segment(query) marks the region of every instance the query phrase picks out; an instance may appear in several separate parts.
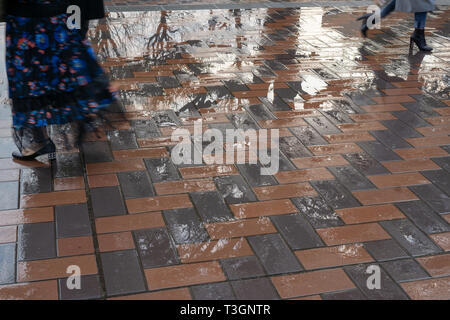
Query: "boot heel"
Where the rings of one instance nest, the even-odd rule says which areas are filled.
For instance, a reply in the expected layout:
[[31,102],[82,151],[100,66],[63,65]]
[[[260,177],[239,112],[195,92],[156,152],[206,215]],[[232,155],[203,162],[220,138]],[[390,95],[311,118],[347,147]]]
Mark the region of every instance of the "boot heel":
[[414,44],[415,42],[413,38],[411,36],[410,41],[410,43],[409,52],[412,53],[414,48]]

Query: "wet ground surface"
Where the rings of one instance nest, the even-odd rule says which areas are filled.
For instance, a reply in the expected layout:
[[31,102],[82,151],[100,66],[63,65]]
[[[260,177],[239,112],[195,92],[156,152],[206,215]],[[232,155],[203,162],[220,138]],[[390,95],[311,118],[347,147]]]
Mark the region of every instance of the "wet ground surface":
[[[90,30],[90,38],[106,70],[119,89],[127,119],[112,117],[116,129],[84,142],[82,152],[61,152],[51,166],[45,162],[21,163],[11,161],[10,123],[7,105],[2,107],[0,137],[0,299],[312,299],[450,299],[450,137],[449,63],[450,59],[450,7],[442,7],[428,17],[428,43],[435,48],[433,55],[408,54],[411,16],[395,13],[365,40],[360,37],[355,19],[366,10],[358,7],[313,7],[297,9],[269,8],[225,10],[116,12]],[[201,119],[205,128],[280,129],[280,172],[272,176],[260,176],[260,164],[206,165],[175,165],[170,158],[172,132],[180,126],[192,131],[194,122]],[[79,265],[82,275],[81,290],[68,290],[66,282],[68,266]],[[367,268],[372,265],[381,267],[381,289],[369,290]],[[223,154],[230,153],[230,145],[224,144]]]

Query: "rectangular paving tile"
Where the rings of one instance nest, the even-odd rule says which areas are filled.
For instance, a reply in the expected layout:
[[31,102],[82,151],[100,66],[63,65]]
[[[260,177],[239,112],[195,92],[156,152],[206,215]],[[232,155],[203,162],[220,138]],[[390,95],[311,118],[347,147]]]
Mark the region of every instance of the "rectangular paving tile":
[[56,153],[56,163],[52,167],[53,173],[53,177],[60,178],[65,177],[69,177],[82,176],[84,171],[81,161],[80,154],[78,153]]
[[335,177],[325,168],[309,168],[311,169],[295,170],[287,171],[283,172],[279,172],[274,175],[278,182],[283,184],[284,183],[290,183],[310,181],[317,180],[331,180]]
[[327,203],[335,209],[354,207],[360,206],[360,204],[346,188],[342,185],[336,181],[313,181],[311,183],[316,190],[320,193]]
[[369,300],[407,300],[408,298],[401,288],[392,280],[382,268],[380,268],[380,289],[369,289],[367,285],[368,278],[371,274],[366,272],[368,267],[372,264],[361,264],[359,265],[343,267],[345,271],[361,291],[367,296]]
[[444,278],[433,279],[429,279],[417,281],[402,283],[401,285],[407,293],[411,299],[416,300],[450,300],[450,294],[448,288],[450,285],[450,277],[442,277]]
[[191,287],[194,299],[199,300],[234,300],[236,299],[232,289],[228,282],[220,282],[222,283],[217,283],[200,285]]
[[371,131],[370,133],[379,141],[387,147],[392,149],[409,148],[412,146],[406,141],[399,136],[393,133],[392,131],[388,130],[380,130],[378,131]]
[[425,268],[430,275],[434,277],[450,275],[450,254],[443,254],[434,256],[418,258],[417,260],[423,268]]
[[0,185],[0,210],[18,209],[16,208],[18,208],[19,200],[18,201],[19,193],[19,185],[17,181],[14,181],[10,182],[1,182]]
[[418,199],[408,188],[402,187],[397,187],[399,188],[394,188],[378,190],[372,190],[353,192],[353,194],[359,201],[365,205],[383,204],[384,203],[400,202],[418,200]]
[[297,212],[297,209],[288,198],[282,200],[276,200],[260,202],[247,203],[230,205],[230,208],[236,218],[240,219],[266,216],[279,215],[293,213]]
[[305,216],[309,223],[315,228],[319,228],[337,226],[344,224],[337,214],[325,201],[322,197],[318,196],[319,197],[307,197],[295,198],[291,199],[294,204],[298,209],[301,215]]
[[42,208],[24,209],[14,210],[0,211],[0,226],[14,225],[31,223],[48,222],[54,221],[53,208],[51,207],[45,207],[47,208]]
[[248,278],[256,277],[265,275],[265,272],[261,264],[256,256],[248,256],[246,257],[239,257],[229,258],[221,260],[221,264],[224,271],[226,275],[229,280],[238,280]]
[[295,272],[303,270],[297,259],[279,234],[269,234],[267,235],[261,235],[249,237],[248,240],[256,254],[259,258],[267,273],[271,275],[291,272]]
[[356,169],[366,176],[370,175],[385,174],[390,173],[383,165],[368,154],[364,152],[361,153],[353,153],[344,155],[345,159]]
[[280,151],[288,157],[291,158],[298,158],[311,156],[313,154],[295,137],[280,137],[279,142],[279,147]]
[[46,222],[44,223],[37,223],[21,225],[19,227],[18,240],[18,261],[30,260],[45,259],[56,257],[55,228],[54,222]]
[[388,175],[384,175],[372,176],[368,178],[379,188],[387,188],[394,187],[409,186],[425,184],[429,184],[431,182],[419,173],[416,172],[412,173],[405,173]]
[[[52,206],[56,206],[70,204],[77,204],[86,202],[86,190],[75,190],[73,191],[64,191],[45,193],[22,195],[20,200],[21,204],[21,208],[45,207]],[[14,207],[13,209],[18,207]]]
[[353,191],[361,190],[374,189],[375,187],[365,176],[360,173],[354,168],[351,166],[340,166],[338,167],[329,167],[328,169],[334,174],[341,184],[345,186],[348,190]]
[[17,240],[17,226],[3,226],[5,227],[0,227],[0,244],[6,243],[10,243],[18,241]]
[[155,195],[148,176],[146,171],[137,171],[133,172],[125,172],[117,174],[121,187],[125,199],[137,198],[150,197]]
[[271,186],[259,187],[253,188],[254,192],[259,200],[274,200],[278,199],[299,197],[310,196],[315,196],[317,195],[316,191],[312,188],[310,184],[306,183],[298,183],[294,184],[282,185],[275,186]]
[[376,260],[380,261],[384,261],[391,260],[408,257],[408,255],[404,249],[395,241],[391,239],[384,240],[372,241],[364,243],[364,246],[367,250]]
[[18,300],[23,299],[25,295],[30,300],[58,300],[58,286],[56,280],[52,280],[48,281],[44,281],[34,282],[23,284],[16,284],[1,286],[0,289],[0,299],[5,300]]
[[156,183],[153,185],[155,189],[157,194],[162,195],[176,194],[192,192],[215,191],[215,185],[213,181],[204,179],[206,180],[190,180],[172,181]]
[[391,204],[387,204],[381,205],[366,206],[354,208],[342,209],[336,210],[337,213],[342,220],[347,224],[357,224],[370,222],[374,222],[386,220],[400,219],[405,217],[401,211],[395,206]]
[[401,160],[401,159],[398,155],[378,141],[367,141],[363,142],[358,142],[357,144],[375,159],[379,161],[384,161]]
[[64,238],[82,236],[87,236],[92,234],[91,227],[87,205],[85,204],[77,204],[79,205],[74,205],[56,206],[55,209],[56,233],[57,238]]
[[409,188],[418,196],[418,197],[426,202],[432,209],[441,214],[450,212],[450,197],[443,192],[435,186],[430,184],[430,185],[413,186]]
[[[7,244],[0,244],[0,285],[9,284],[15,282],[15,271],[16,251],[16,247],[14,243],[9,243]],[[0,286],[0,298],[1,296],[1,291],[2,291]]]
[[363,295],[359,289],[352,289],[348,290],[338,292],[326,293],[325,293],[320,296],[325,300],[337,300],[341,301],[346,300],[367,300],[367,298]]
[[208,238],[208,234],[203,226],[203,224],[193,208],[183,208],[181,209],[168,210],[164,211],[164,216],[166,221],[167,227],[176,244],[195,243],[200,242],[204,242]]
[[87,173],[90,175],[113,173],[121,172],[134,171],[144,170],[146,169],[142,159],[130,159],[126,161],[114,161],[108,162],[92,163],[88,163],[86,166]]
[[130,249],[134,249],[135,247],[134,240],[131,232],[117,232],[119,233],[102,234],[97,236],[98,244],[100,252],[120,251]]
[[393,173],[398,173],[413,172],[429,170],[436,170],[440,168],[437,164],[430,159],[418,159],[416,160],[394,161],[386,162],[382,162],[383,166]]
[[308,147],[314,155],[329,155],[338,154],[353,153],[362,152],[362,150],[357,144],[353,143],[337,143],[339,144],[322,145],[318,145],[310,146]]
[[237,166],[240,172],[250,185],[252,187],[272,185],[276,184],[276,180],[272,176],[266,175],[261,175],[261,171],[262,165],[258,163],[259,164],[238,164]]
[[232,204],[243,203],[247,202],[256,201],[256,197],[251,189],[245,181],[240,175],[233,175],[231,176],[218,177],[214,178],[215,185],[227,204]]
[[178,287],[200,284],[208,283],[221,282],[227,280],[218,262],[214,261],[215,262],[207,262],[188,264],[158,268],[149,269],[145,270],[146,277],[148,286],[150,290],[154,290],[167,288]]
[[139,264],[137,253],[133,250],[125,250],[127,251],[110,252],[101,254],[101,259],[106,287],[106,292],[108,296],[122,294],[135,293],[145,291],[145,280]]
[[211,192],[207,192],[191,193],[190,195],[197,211],[201,217],[203,221],[207,223],[225,221],[232,219],[232,215],[226,204],[224,203],[223,199],[218,192],[212,191]]
[[442,250],[436,246],[430,238],[429,238],[413,224],[409,220],[405,219],[400,220],[384,221],[380,223],[387,232],[410,254],[414,256],[418,256],[432,254],[437,253]]
[[450,225],[438,214],[433,211],[425,202],[421,201],[412,201],[410,202],[399,203],[395,205],[418,227],[423,231],[428,234],[444,232],[450,231]]
[[226,176],[235,174],[239,173],[234,165],[211,165],[209,166],[204,166],[185,168],[180,168],[179,170],[181,174],[184,179],[191,179],[211,177]]
[[415,260],[411,259],[405,259],[401,260],[384,262],[381,265],[383,269],[387,271],[387,272],[394,281],[399,282],[418,280],[429,278],[429,275],[425,271]]
[[353,243],[388,239],[390,238],[389,234],[385,232],[383,228],[379,224],[375,223],[369,223],[367,224],[353,225],[330,228],[318,229],[317,232],[323,240],[327,245],[335,245]]
[[98,299],[103,298],[104,294],[103,294],[99,276],[97,275],[87,275],[80,278],[81,289],[73,290],[68,289],[67,284],[67,279],[60,279],[58,280],[60,296],[60,300],[77,300]]
[[289,298],[305,296],[329,292],[351,289],[356,287],[342,269],[331,269],[329,270],[324,270],[288,275],[278,276],[271,279],[281,298]]
[[94,215],[95,217],[99,217],[121,215],[126,214],[126,211],[122,195],[118,187],[104,187],[102,188],[96,188],[90,189],[90,193],[91,197]]
[[223,222],[208,224],[204,225],[209,234],[212,239],[217,239],[234,238],[238,237],[255,235],[271,233],[277,233],[270,220],[266,217],[259,217],[261,218],[239,220],[227,222]]
[[51,168],[43,167],[45,168],[39,168],[21,169],[21,176],[20,180],[21,184],[21,194],[42,193],[52,192],[52,175]]
[[446,151],[439,147],[423,147],[419,148],[399,149],[397,149],[393,150],[401,157],[406,160],[419,159],[423,159],[437,157],[447,156],[448,154]]
[[326,145],[327,141],[316,131],[311,127],[309,126],[300,126],[298,127],[294,127],[290,128],[290,131],[299,139],[302,144],[306,146],[321,145]]
[[448,171],[442,170],[436,170],[434,171],[426,171],[422,173],[424,176],[448,195],[450,195],[450,174]]
[[185,193],[181,195],[177,195],[161,196],[142,198],[132,199],[126,200],[126,203],[129,213],[140,213],[144,212],[166,210],[192,207],[192,204],[189,198]]
[[236,294],[237,299],[242,300],[278,300],[279,298],[278,294],[270,280],[267,278],[258,278],[256,279],[249,279],[236,281],[232,281],[231,284]]
[[179,180],[180,177],[176,168],[170,159],[171,158],[159,158],[155,159],[146,159],[144,160],[153,183],[168,181]]
[[113,157],[110,146],[107,141],[97,141],[95,142],[84,142],[82,145],[83,155],[86,163],[90,163],[105,162],[113,161]]
[[151,268],[178,264],[178,260],[175,246],[170,236],[165,228],[157,228],[151,229],[133,231],[136,239],[137,248],[141,262],[144,268]]

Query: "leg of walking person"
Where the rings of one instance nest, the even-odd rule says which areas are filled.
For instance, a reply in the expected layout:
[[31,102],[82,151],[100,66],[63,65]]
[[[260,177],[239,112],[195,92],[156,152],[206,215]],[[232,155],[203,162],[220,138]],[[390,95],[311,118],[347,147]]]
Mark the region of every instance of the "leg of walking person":
[[396,2],[396,0],[392,0],[385,6],[384,6],[380,13],[381,17],[381,18],[385,18],[387,16],[395,10]]
[[425,28],[427,16],[427,12],[416,12],[415,15],[415,20],[414,24],[415,30],[410,40],[410,51],[412,51],[414,44],[415,43],[421,51],[432,51],[432,48],[427,45],[425,37]]

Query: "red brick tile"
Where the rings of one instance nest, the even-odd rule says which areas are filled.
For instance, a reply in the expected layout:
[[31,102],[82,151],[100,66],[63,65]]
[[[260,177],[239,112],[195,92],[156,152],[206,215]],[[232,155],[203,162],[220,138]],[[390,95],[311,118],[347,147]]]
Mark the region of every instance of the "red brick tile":
[[380,90],[383,92],[388,95],[392,96],[393,95],[403,95],[418,94],[422,94],[422,90],[416,87],[411,87],[413,88],[408,88],[390,89],[386,89]]
[[342,209],[336,210],[336,212],[343,221],[347,224],[356,224],[379,221],[397,219],[405,218],[401,211],[398,208],[391,204],[385,205],[366,206],[352,208]]
[[185,244],[177,246],[177,249],[182,263],[189,263],[222,259],[235,257],[250,256],[254,254],[245,238],[237,238],[235,239],[223,239],[216,241],[211,241],[203,243]]
[[375,113],[359,114],[355,114],[349,116],[356,122],[369,122],[387,120],[396,120],[397,118],[390,113],[385,112],[383,113]]
[[[450,107],[446,108],[433,108],[433,110],[443,116],[450,116]],[[448,105],[450,105],[450,100],[445,100],[447,101],[443,101]]]
[[120,233],[103,234],[99,235],[98,238],[99,248],[100,252],[120,251],[121,250],[134,249],[135,247],[133,238],[131,232],[118,232]]
[[271,222],[269,218],[265,217],[250,219],[216,223],[206,224],[205,227],[208,232],[212,240],[220,239],[240,237],[272,233],[276,233],[277,231]]
[[153,211],[168,210],[182,208],[188,208],[193,206],[188,196],[184,194],[182,195],[177,195],[163,196],[143,198],[125,200],[129,213],[139,213]]
[[44,260],[39,260],[23,262],[18,262],[17,267],[17,276],[18,282],[22,282],[42,280],[61,278],[64,278],[71,275],[67,273],[67,268],[72,265],[76,265],[80,267],[81,273],[83,275],[98,274],[97,265],[95,255],[82,255],[84,256],[79,256],[59,258]]
[[359,146],[354,143],[344,143],[340,144],[320,145],[311,146],[307,147],[312,151],[314,155],[322,155],[341,154],[354,153],[363,152],[362,150]]
[[187,286],[208,283],[218,282],[227,280],[218,262],[212,262],[198,263],[149,269],[145,270],[148,286],[150,290],[164,289],[166,288]]
[[177,144],[182,141],[183,136],[178,136],[177,139],[172,140],[172,139],[171,135],[167,137],[161,137],[145,139],[138,139],[138,143],[139,147],[144,148],[152,148],[161,147],[172,146]]
[[279,199],[300,197],[311,196],[317,196],[317,194],[314,190],[309,183],[299,183],[295,184],[279,185],[272,186],[254,187],[253,190],[259,200],[272,200]]
[[43,207],[61,205],[82,203],[86,202],[86,194],[85,190],[77,190],[73,191],[64,191],[45,193],[21,195],[21,208]]
[[239,174],[239,173],[234,165],[211,165],[209,166],[192,167],[186,168],[180,168],[179,170],[184,179],[192,179],[210,177]]
[[[436,244],[437,244],[445,251],[450,251],[450,232],[447,232],[445,233],[434,234],[430,235],[430,236]],[[448,217],[447,220],[448,221],[449,221]]]
[[432,136],[446,136],[450,135],[450,126],[428,126],[430,127],[426,127],[416,128],[416,130],[422,134],[422,135],[427,137]]
[[283,200],[276,200],[260,202],[256,202],[240,204],[230,205],[230,208],[235,216],[235,217],[240,219],[266,216],[287,214],[291,213],[295,213],[298,211],[291,201],[287,199]]
[[308,168],[324,167],[333,166],[338,166],[349,165],[348,161],[344,159],[341,155],[331,155],[327,156],[321,156],[302,158],[296,158],[291,160],[299,169]]
[[394,188],[379,190],[367,190],[363,191],[353,192],[353,194],[361,203],[365,205],[369,205],[387,203],[408,201],[415,200],[419,199],[407,188],[401,187],[399,188]]
[[426,270],[432,277],[445,276],[450,275],[450,254],[443,254],[439,255],[427,257],[417,258],[417,260]]
[[16,242],[17,240],[17,227],[15,226],[7,226],[3,227],[0,227],[0,244],[7,243]]
[[40,208],[12,210],[6,211],[0,211],[0,226],[13,225],[44,222],[49,222],[54,221],[53,208],[51,207],[47,207],[45,208]]
[[355,288],[355,286],[342,269],[333,269],[329,270],[324,270],[288,275],[273,277],[272,281],[275,287],[282,298],[288,298],[312,295],[322,293],[343,290]]
[[363,242],[370,241],[389,239],[390,237],[384,230],[381,226],[376,223],[367,223],[369,224],[364,224],[344,226],[320,229],[316,230],[324,241],[329,246],[342,244]]
[[441,168],[431,160],[427,159],[419,159],[417,160],[396,161],[386,162],[382,162],[383,166],[384,166],[390,171],[394,173],[400,173],[411,172],[431,170],[437,170]]
[[336,126],[344,132],[348,133],[352,132],[369,131],[383,130],[387,130],[387,128],[379,122],[375,121],[376,122],[365,122],[355,123],[339,124]]
[[407,95],[399,95],[397,96],[388,96],[374,97],[370,98],[377,103],[380,104],[388,104],[399,103],[412,102],[416,102],[416,100],[411,97]]
[[422,83],[418,81],[403,81],[399,82],[391,82],[393,85],[399,88],[417,88],[422,86]]
[[450,143],[450,136],[428,136],[430,137],[418,138],[414,138],[406,139],[408,143],[409,143],[415,147],[429,147],[434,146],[449,145]]
[[268,93],[268,91],[266,90],[251,90],[249,91],[240,91],[232,92],[233,96],[237,98],[242,98],[261,97],[267,97]]
[[88,181],[90,189],[91,188],[105,187],[112,186],[118,186],[119,182],[116,174],[103,174],[105,175],[100,175],[88,176]]
[[158,148],[142,149],[135,149],[123,150],[113,151],[114,158],[117,160],[122,160],[142,158],[159,158],[168,157],[169,155],[166,148],[162,147]]
[[164,221],[160,212],[150,212],[152,213],[136,214],[126,215],[122,216],[106,217],[96,219],[96,229],[98,234],[128,231],[161,227],[164,227],[165,225]]
[[435,126],[439,126],[450,125],[450,116],[444,116],[440,117],[436,117],[426,118],[425,120],[429,122],[430,123]]
[[89,254],[94,252],[93,240],[91,236],[82,236],[84,237],[65,238],[57,239],[58,251],[58,257],[67,256],[80,255]]
[[102,174],[122,172],[133,171],[139,171],[146,170],[144,163],[141,159],[130,159],[126,161],[117,161],[98,163],[90,163],[85,166],[89,175],[93,175]]
[[302,117],[309,117],[320,116],[321,114],[316,110],[294,110],[290,111],[277,111],[272,113],[278,118],[281,119],[287,118]]
[[291,300],[323,300],[320,295],[313,295],[311,296],[303,297],[288,299]]
[[425,147],[421,148],[397,149],[393,150],[398,154],[404,159],[408,160],[413,159],[420,159],[436,157],[440,157],[448,155],[448,153],[444,150],[439,147]]
[[388,112],[397,111],[401,111],[408,110],[400,104],[385,104],[383,105],[373,105],[361,106],[362,109],[369,113]]
[[182,288],[176,289],[165,290],[154,292],[150,292],[138,294],[119,297],[110,298],[107,300],[192,300],[192,298],[188,288]]
[[411,299],[416,300],[450,300],[450,290],[448,289],[450,286],[450,277],[446,277],[442,278],[422,280],[418,281],[403,283],[401,285],[402,287],[410,297]]
[[386,175],[380,175],[368,177],[371,181],[373,183],[379,188],[386,188],[393,187],[408,186],[424,184],[430,184],[431,182],[427,180],[424,176],[417,172],[412,173],[406,173]]
[[52,280],[50,281],[43,281],[37,282],[16,284],[0,286],[0,300],[58,300],[58,285],[56,280]]
[[177,194],[184,193],[197,192],[208,191],[212,191],[216,190],[214,182],[211,180],[183,180],[179,181],[173,181],[157,183],[153,184],[157,194],[162,195]]
[[72,190],[83,189],[85,188],[84,181],[83,177],[68,177],[66,178],[55,178],[54,181],[54,190],[57,191],[65,191]]
[[359,132],[357,133],[344,133],[338,134],[324,135],[323,137],[329,141],[331,143],[343,143],[347,142],[366,141],[372,141],[376,139],[368,132]]
[[306,269],[315,269],[328,267],[339,266],[361,263],[372,262],[373,260],[369,254],[364,248],[362,244],[350,244],[346,245],[342,245],[334,247],[319,248],[315,249],[296,251],[295,253],[299,260]]
[[307,125],[307,124],[302,118],[296,117],[298,118],[277,119],[275,120],[263,120],[258,122],[261,128],[271,129],[272,128],[292,127],[303,126]]

